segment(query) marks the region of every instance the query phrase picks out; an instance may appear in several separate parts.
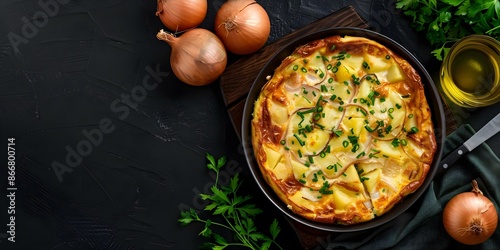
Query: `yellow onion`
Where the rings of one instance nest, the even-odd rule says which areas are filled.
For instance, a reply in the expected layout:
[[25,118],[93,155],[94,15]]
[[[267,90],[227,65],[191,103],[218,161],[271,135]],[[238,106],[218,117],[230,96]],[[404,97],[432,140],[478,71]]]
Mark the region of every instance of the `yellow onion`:
[[209,84],[216,80],[224,71],[227,63],[227,53],[221,41],[215,34],[208,30],[201,28],[195,28],[187,31],[178,37],[173,34],[160,30],[157,35],[157,39],[167,42],[172,48],[170,56],[170,63],[174,74],[184,83],[195,86],[200,86]]
[[469,192],[462,193],[457,195],[450,200],[445,207],[443,213],[443,223],[446,230],[449,235],[456,240],[461,243],[469,245],[474,245],[482,243],[488,239],[494,232],[497,226],[498,220],[498,215],[495,206],[488,198],[484,196],[482,192],[479,188],[476,181],[472,180],[473,190]]
[[241,55],[253,53],[262,47],[266,42],[270,33],[270,22],[268,14],[263,7],[253,0],[229,0],[224,3],[216,13],[215,22],[215,32],[222,41],[227,50],[233,53]]
[[193,28],[201,24],[205,18],[207,13],[207,0],[157,0],[157,9],[156,16],[159,16],[160,20],[166,27],[172,31],[183,31],[188,29]]

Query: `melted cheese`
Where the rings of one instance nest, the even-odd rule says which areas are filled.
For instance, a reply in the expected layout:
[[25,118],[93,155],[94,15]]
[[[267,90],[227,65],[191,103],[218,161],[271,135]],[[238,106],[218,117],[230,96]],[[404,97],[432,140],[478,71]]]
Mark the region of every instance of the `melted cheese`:
[[402,198],[415,190],[424,180],[435,150],[435,140],[427,104],[421,82],[414,82],[409,79],[421,79],[406,61],[383,46],[368,39],[347,36],[323,39],[299,48],[280,65],[264,87],[255,105],[252,127],[253,145],[263,175],[267,176],[266,180],[292,211],[309,219],[329,223],[352,224],[370,220],[387,212]]

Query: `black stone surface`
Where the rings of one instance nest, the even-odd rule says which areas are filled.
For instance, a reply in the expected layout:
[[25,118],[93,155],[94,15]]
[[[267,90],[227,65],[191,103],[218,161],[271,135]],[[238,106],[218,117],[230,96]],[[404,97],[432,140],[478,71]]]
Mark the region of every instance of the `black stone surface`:
[[[217,82],[205,87],[192,87],[182,83],[173,75],[169,63],[170,47],[154,36],[163,26],[155,15],[156,1],[109,0],[105,1],[57,0],[3,0],[0,4],[0,146],[4,148],[1,154],[0,187],[0,249],[197,249],[205,240],[198,236],[201,225],[181,227],[177,221],[181,209],[194,208],[206,216],[202,209],[204,204],[197,194],[208,191],[215,178],[206,168],[205,153],[210,153],[218,157],[227,155],[232,174],[239,172],[244,182],[242,193],[253,194],[255,203],[266,211],[256,220],[260,230],[266,231],[273,217],[279,218],[282,231],[278,242],[286,249],[299,249],[298,239],[284,218],[258,190],[247,168],[239,142],[229,120]],[[417,56],[432,74],[436,75],[439,65],[430,55],[430,48],[422,33],[415,33],[409,26],[409,22],[395,7],[395,1],[368,1],[290,0],[284,1],[260,0],[272,20],[270,42],[348,5],[353,5],[373,29],[396,40]],[[15,243],[8,241],[9,205],[7,171],[7,138],[15,138],[16,169],[15,174]],[[461,123],[469,123],[477,130],[498,112],[500,105],[460,111],[456,119]],[[224,1],[209,1],[207,17],[200,27],[212,29],[215,12]],[[487,142],[498,155],[500,151],[499,135]],[[230,55],[230,64],[240,56]]]

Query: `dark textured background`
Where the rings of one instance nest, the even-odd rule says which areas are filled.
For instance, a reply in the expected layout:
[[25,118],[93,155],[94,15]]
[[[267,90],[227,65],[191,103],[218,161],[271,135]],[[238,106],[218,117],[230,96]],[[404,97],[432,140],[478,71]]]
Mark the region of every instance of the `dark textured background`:
[[[8,137],[16,137],[16,244],[6,241],[7,226],[0,227],[0,249],[197,249],[205,240],[198,236],[200,225],[180,226],[177,221],[180,209],[189,208],[202,209],[203,204],[197,195],[208,190],[214,179],[205,166],[207,152],[217,156],[227,155],[231,166],[244,180],[243,192],[252,194],[256,203],[266,211],[257,220],[259,228],[265,232],[272,218],[279,218],[282,231],[278,240],[285,249],[298,249],[298,240],[286,221],[257,188],[248,170],[237,138],[226,111],[218,83],[203,87],[191,87],[179,82],[171,72],[169,61],[170,46],[154,37],[163,26],[155,14],[157,2],[150,0],[62,1],[47,20],[39,15],[43,9],[38,1],[16,0],[2,0],[0,5],[0,143],[6,146]],[[394,7],[395,0],[383,2],[363,0],[348,1],[306,0],[273,1],[260,0],[260,4],[268,11],[272,27],[269,43],[301,27],[348,5],[353,5],[372,28],[396,40],[417,56],[432,74],[436,74],[439,64],[433,60],[423,34],[412,32],[407,21]],[[114,130],[103,134],[102,142],[92,145],[87,156],[59,181],[51,165],[55,161],[64,164],[68,146],[73,149],[86,139],[84,131],[96,131],[103,120]],[[457,123],[470,123],[476,130],[497,113],[499,104],[485,108],[457,111]],[[148,68],[168,74],[158,86],[140,95],[144,77],[148,75]],[[6,167],[0,169],[1,180],[0,225],[7,224]],[[215,13],[223,1],[209,1],[209,10],[202,27],[212,30]],[[496,153],[500,152],[499,135],[488,142]],[[24,42],[13,47],[12,34],[25,37]],[[136,94],[138,101],[128,102],[122,96]],[[25,30],[26,23],[39,25],[34,32]],[[0,157],[3,167],[7,159],[5,149]],[[230,63],[240,58],[230,54]]]

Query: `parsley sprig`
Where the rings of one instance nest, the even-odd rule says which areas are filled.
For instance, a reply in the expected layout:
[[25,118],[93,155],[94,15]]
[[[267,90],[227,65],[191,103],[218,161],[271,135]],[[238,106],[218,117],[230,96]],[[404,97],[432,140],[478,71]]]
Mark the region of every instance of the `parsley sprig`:
[[412,27],[419,31],[425,31],[427,39],[435,49],[431,52],[438,60],[442,60],[450,48],[452,43],[465,36],[472,34],[483,34],[491,36],[499,41],[500,37],[500,1],[496,0],[397,0],[396,8],[402,9],[404,14],[412,18]]
[[[216,221],[200,218],[194,209],[190,209],[182,212],[179,221],[181,225],[187,225],[193,222],[199,222],[204,224],[204,229],[198,234],[214,241],[205,244],[204,246],[215,250],[220,250],[230,246],[243,246],[252,249],[269,249],[273,244],[280,249],[283,248],[275,241],[280,231],[277,219],[274,219],[269,228],[270,236],[258,231],[255,222],[255,216],[264,212],[254,204],[248,203],[252,196],[241,196],[236,193],[241,186],[241,182],[237,173],[232,177],[227,185],[222,186],[218,184],[220,170],[226,163],[226,158],[222,157],[217,160],[211,155],[207,153],[206,157],[208,161],[207,168],[216,172],[216,177],[215,183],[211,188],[211,194],[200,194],[202,199],[210,202],[203,210],[211,211],[213,216],[219,216],[220,220]],[[234,239],[238,242],[231,242],[216,232],[212,231],[212,226],[216,226],[228,230],[233,233]]]

